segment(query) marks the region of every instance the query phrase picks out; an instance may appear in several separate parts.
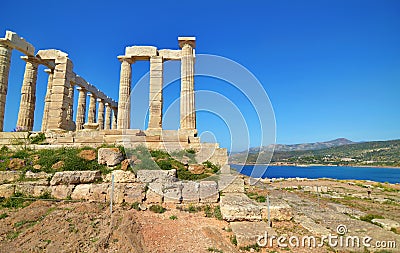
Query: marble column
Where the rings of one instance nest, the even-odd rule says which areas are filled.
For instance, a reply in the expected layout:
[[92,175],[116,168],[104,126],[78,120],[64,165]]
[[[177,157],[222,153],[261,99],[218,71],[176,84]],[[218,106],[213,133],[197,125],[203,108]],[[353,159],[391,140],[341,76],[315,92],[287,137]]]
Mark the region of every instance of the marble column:
[[97,123],[95,122],[96,118],[96,98],[94,94],[91,93],[87,95],[91,98],[89,98],[89,104],[88,119],[88,123],[90,124]]
[[181,83],[180,106],[180,129],[188,129],[192,130],[196,129],[196,117],[195,108],[194,85],[194,54],[193,49],[195,46],[195,37],[178,37],[179,45],[182,49],[181,68]]
[[70,86],[68,88],[68,99],[67,116],[67,124],[70,131],[75,131],[76,127],[75,123],[73,120],[73,111],[74,93],[74,84],[70,82]]
[[98,110],[97,121],[99,125],[99,130],[103,130],[104,128],[104,117],[105,107],[104,100],[99,98],[97,99],[98,105]]
[[109,103],[105,103],[105,123],[104,128],[105,130],[109,130],[111,127],[111,107]]
[[44,132],[47,130],[47,125],[49,110],[49,108],[51,100],[52,85],[53,81],[54,69],[45,69],[45,72],[49,74],[48,78],[47,89],[45,97],[45,101],[43,113],[42,124],[41,131]]
[[12,51],[12,48],[6,45],[2,44],[0,44],[0,132],[4,131],[3,130],[4,120],[5,106],[8,87],[8,80],[10,67]]
[[117,121],[118,109],[116,108],[112,108],[113,112],[112,125],[112,129],[117,129]]
[[163,82],[163,60],[162,56],[154,56],[150,58],[150,87],[149,110],[149,118],[148,129],[155,129],[162,130],[162,116],[163,100],[162,96]]
[[132,60],[129,58],[120,58],[121,64],[120,80],[119,95],[118,107],[117,126],[118,129],[130,129],[130,95],[131,89],[132,67],[131,69]]
[[34,122],[34,115],[36,99],[36,88],[37,74],[39,62],[33,57],[24,56],[20,58],[27,62],[26,63],[24,77],[22,86],[21,91],[21,95],[20,106],[18,115],[17,126],[18,127],[25,130],[32,131]]
[[82,88],[83,87],[78,87],[78,104],[77,108],[76,125],[76,129],[78,130],[82,130],[85,123],[86,109],[86,100],[87,93],[86,89]]

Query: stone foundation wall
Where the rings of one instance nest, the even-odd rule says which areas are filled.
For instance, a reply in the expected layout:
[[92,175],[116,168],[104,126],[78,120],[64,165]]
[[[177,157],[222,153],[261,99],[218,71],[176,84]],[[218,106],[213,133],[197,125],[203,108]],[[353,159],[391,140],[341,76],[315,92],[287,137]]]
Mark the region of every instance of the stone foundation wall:
[[176,174],[176,170],[142,170],[138,171],[137,175],[129,171],[116,170],[111,173],[106,175],[101,175],[99,171],[71,171],[57,172],[53,175],[42,172],[38,173],[27,172],[22,178],[21,173],[12,171],[0,172],[0,197],[10,197],[16,193],[21,193],[27,196],[38,197],[46,193],[57,199],[63,199],[82,200],[100,202],[106,202],[110,201],[111,192],[112,186],[111,182],[112,174],[114,177],[114,185],[113,202],[117,204],[127,203],[131,204],[135,202],[153,204],[171,203],[175,204],[200,203],[217,203],[219,199],[218,184],[213,181],[206,181],[198,182],[190,181],[184,182],[178,181]]

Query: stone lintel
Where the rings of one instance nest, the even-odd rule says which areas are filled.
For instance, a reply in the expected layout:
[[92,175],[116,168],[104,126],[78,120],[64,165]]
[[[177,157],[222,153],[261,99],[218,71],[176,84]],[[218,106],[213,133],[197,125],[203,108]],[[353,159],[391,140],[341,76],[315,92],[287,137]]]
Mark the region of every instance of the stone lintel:
[[196,48],[195,47],[196,38],[194,37],[178,37],[179,47],[182,48],[185,44],[189,44],[192,48]]
[[132,46],[130,47],[126,47],[125,51],[125,55],[128,56],[132,57],[136,60],[149,60],[149,58],[153,56],[157,56],[157,48],[153,46]]
[[161,56],[162,56],[164,60],[181,60],[181,50],[180,50],[162,49],[158,51],[160,57]]
[[35,48],[23,38],[19,36],[14,32],[10,31],[6,31],[6,33],[5,38],[0,38],[0,43],[6,44],[7,45],[12,48],[17,50],[29,56],[34,56],[35,50]]

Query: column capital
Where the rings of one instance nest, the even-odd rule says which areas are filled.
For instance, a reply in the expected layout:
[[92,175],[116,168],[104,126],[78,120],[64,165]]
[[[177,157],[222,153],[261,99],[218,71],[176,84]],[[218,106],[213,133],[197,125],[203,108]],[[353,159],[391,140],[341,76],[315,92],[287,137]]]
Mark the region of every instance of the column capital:
[[41,64],[40,60],[37,57],[33,56],[21,56],[21,59],[28,63],[28,62],[34,65],[39,66],[37,65]]
[[97,96],[96,95],[92,93],[88,93],[88,96],[92,97],[93,96],[96,100]]
[[118,59],[121,63],[126,62],[130,63],[128,64],[132,64],[136,61],[130,56],[128,56],[122,55],[124,56],[119,56],[117,57]]
[[44,72],[46,72],[48,74],[53,74],[54,73],[54,69],[45,69]]
[[196,42],[196,38],[194,37],[178,37],[179,47],[182,48],[183,48],[183,46],[187,44],[191,46],[193,48],[195,48]]
[[99,102],[103,102],[105,101],[101,98],[97,98],[97,101]]
[[83,87],[78,86],[77,89],[77,90],[85,92],[86,91],[88,91]]

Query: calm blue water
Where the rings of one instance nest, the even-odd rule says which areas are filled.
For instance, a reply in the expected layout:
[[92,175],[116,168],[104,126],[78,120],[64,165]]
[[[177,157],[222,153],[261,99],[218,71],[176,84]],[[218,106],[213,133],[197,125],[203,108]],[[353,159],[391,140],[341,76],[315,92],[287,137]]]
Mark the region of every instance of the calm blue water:
[[239,165],[232,165],[230,166],[241,173],[249,176],[266,178],[293,178],[298,177],[315,179],[316,178],[348,179],[366,180],[370,180],[379,182],[400,183],[400,168],[380,168],[360,167],[318,166],[302,167],[290,166],[286,166],[246,165],[245,166]]

